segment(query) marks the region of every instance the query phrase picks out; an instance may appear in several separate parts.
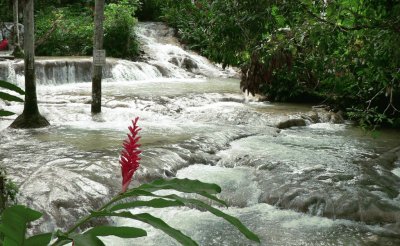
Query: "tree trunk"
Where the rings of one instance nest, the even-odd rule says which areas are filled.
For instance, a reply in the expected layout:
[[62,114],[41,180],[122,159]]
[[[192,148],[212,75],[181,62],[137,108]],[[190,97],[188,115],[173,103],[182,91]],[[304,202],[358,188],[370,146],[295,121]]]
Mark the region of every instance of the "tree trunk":
[[23,113],[12,123],[10,127],[15,128],[38,128],[48,126],[49,122],[45,118],[40,115],[37,102],[36,90],[35,71],[35,64],[34,41],[34,0],[26,0],[24,8],[24,49],[25,53],[24,60],[25,84],[25,101]]
[[13,41],[14,49],[13,53],[14,57],[21,58],[23,57],[23,53],[20,46],[19,27],[18,18],[19,14],[18,7],[18,0],[13,0],[13,27],[14,39]]
[[1,166],[0,168],[0,213],[2,213],[6,207],[7,193],[6,195],[7,190],[6,189],[5,172]]
[[[94,65],[93,64],[92,85],[92,99],[91,110],[92,114],[96,114],[101,112],[101,104],[102,90],[101,86],[102,76],[102,66]],[[95,51],[103,49],[103,30],[104,8],[104,0],[95,0],[95,17],[94,40],[94,46],[93,55],[95,55]]]

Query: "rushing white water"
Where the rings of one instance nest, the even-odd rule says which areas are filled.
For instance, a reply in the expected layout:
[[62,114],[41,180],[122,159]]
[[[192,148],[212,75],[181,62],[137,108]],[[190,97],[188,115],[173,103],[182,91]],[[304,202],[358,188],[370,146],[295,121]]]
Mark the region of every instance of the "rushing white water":
[[[109,58],[105,72],[102,113],[96,116],[90,115],[91,84],[86,82],[90,81],[90,58],[67,58],[37,59],[42,73],[39,77],[38,95],[40,111],[51,123],[50,128],[35,130],[15,130],[6,128],[15,117],[5,117],[0,119],[0,162],[20,188],[19,201],[46,213],[41,225],[33,225],[36,231],[67,227],[120,190],[118,155],[131,118],[140,117],[142,153],[141,167],[135,175],[132,186],[157,178],[174,176],[217,183],[224,189],[220,196],[231,206],[222,210],[240,218],[242,222],[261,236],[263,245],[396,245],[400,241],[392,235],[397,233],[395,224],[400,222],[399,213],[400,203],[398,170],[369,162],[381,153],[400,144],[398,132],[383,132],[377,140],[348,124],[320,123],[280,130],[275,127],[279,121],[298,116],[310,110],[309,106],[260,102],[247,98],[239,91],[239,80],[222,78],[204,78],[216,76],[227,77],[230,72],[223,71],[197,55],[183,50],[171,35],[172,30],[159,23],[144,23],[138,27],[149,56],[147,62],[134,62]],[[202,245],[253,245],[232,226],[211,214],[189,208],[136,210],[132,212],[150,212],[191,236]],[[159,231],[137,222],[119,219],[112,223],[145,227],[149,237],[132,240],[125,240],[109,237],[104,239],[108,245],[178,245],[175,241]],[[6,62],[1,73],[17,80],[21,73],[16,62]],[[174,61],[187,55],[198,67],[193,70],[182,68],[183,60]],[[22,113],[22,104],[1,105],[17,113]]]
[[[172,29],[161,23],[139,23],[137,30],[137,35],[146,54],[146,61],[140,62],[135,62],[126,60],[107,58],[107,63],[103,70],[103,78],[107,81],[127,81],[150,80],[162,78],[203,78],[232,77],[237,75],[233,69],[228,69],[224,70],[195,53],[184,50],[179,44],[179,42],[174,38]],[[38,85],[56,85],[69,83],[86,82],[91,81],[91,70],[92,72],[91,58],[87,57],[38,57],[36,60],[36,76]],[[24,84],[23,67],[23,60],[0,61],[0,79],[14,82],[21,86]]]
[[231,68],[224,71],[220,68],[211,63],[205,58],[194,53],[184,50],[183,48],[174,36],[174,30],[161,23],[153,23],[139,23],[137,34],[142,42],[144,51],[145,51],[149,58],[149,63],[168,71],[170,77],[179,78],[185,77],[185,78],[194,76],[192,74],[210,77],[222,77],[233,76],[236,74]]

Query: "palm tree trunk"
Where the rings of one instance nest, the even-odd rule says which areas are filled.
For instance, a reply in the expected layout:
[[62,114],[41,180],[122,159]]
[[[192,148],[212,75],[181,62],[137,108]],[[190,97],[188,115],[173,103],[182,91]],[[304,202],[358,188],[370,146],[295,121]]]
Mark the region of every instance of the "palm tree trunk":
[[14,57],[19,57],[17,58],[23,57],[23,54],[20,45],[19,28],[18,17],[19,13],[18,8],[18,0],[13,0],[13,26],[14,30],[13,31],[14,35],[13,46],[14,44],[14,49],[13,53]]
[[[102,66],[97,65],[93,64],[92,85],[92,99],[91,110],[92,114],[96,114],[101,112],[101,104],[102,90],[101,86],[102,76]],[[95,0],[95,17],[94,40],[94,45],[93,56],[96,50],[102,50],[103,46],[103,30],[104,8],[104,0]]]
[[45,118],[40,115],[37,102],[35,68],[34,36],[34,0],[25,0],[24,13],[24,48],[25,54],[24,58],[25,86],[25,101],[23,113],[12,123],[10,127],[17,128],[37,128],[47,126],[50,124]]

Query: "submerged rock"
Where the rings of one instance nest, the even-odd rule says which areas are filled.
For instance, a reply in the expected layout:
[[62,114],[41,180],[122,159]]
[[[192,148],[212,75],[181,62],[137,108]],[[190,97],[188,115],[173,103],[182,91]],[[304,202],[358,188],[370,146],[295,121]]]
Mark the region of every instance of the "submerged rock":
[[286,129],[292,127],[301,126],[305,126],[310,124],[319,123],[344,124],[344,120],[340,111],[336,113],[328,110],[324,108],[313,108],[313,110],[308,112],[296,115],[290,116],[285,117],[279,121],[276,125],[277,128],[282,129]]
[[289,128],[295,126],[306,126],[306,121],[303,119],[289,119],[278,123],[277,126],[280,129],[284,129]]
[[193,70],[198,69],[198,66],[195,61],[193,61],[190,57],[186,56],[182,57],[178,57],[174,56],[168,61],[171,63],[175,65],[185,69],[186,70],[193,72]]

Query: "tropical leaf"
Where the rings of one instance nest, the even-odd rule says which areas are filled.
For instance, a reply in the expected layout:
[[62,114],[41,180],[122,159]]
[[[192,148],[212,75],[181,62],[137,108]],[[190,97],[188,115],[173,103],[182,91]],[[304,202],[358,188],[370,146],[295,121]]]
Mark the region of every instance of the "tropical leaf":
[[24,100],[20,98],[4,92],[0,92],[0,99],[2,99],[8,101],[23,102],[24,102]]
[[[25,93],[22,89],[15,85],[11,83],[1,80],[0,81],[0,88],[2,88],[10,90],[18,93],[22,95],[26,94]],[[24,100],[18,97],[5,92],[0,91],[0,99],[7,101],[24,102]],[[12,112],[0,109],[0,117],[9,116],[14,115],[14,113]]]
[[109,209],[108,210],[112,212],[123,209],[132,209],[138,207],[143,207],[162,208],[180,206],[182,206],[186,205],[182,202],[177,200],[168,200],[160,198],[156,198],[148,201],[136,201],[124,203],[121,203],[114,206]]
[[170,180],[159,179],[154,181],[150,183],[144,184],[138,187],[138,188],[143,190],[152,191],[164,189],[172,189],[183,192],[190,193],[206,192],[211,194],[221,193],[221,189],[217,184],[205,183],[198,180],[180,179],[175,178]]
[[260,242],[260,240],[258,236],[251,231],[238,219],[221,211],[221,210],[215,208],[199,200],[195,199],[189,199],[180,197],[176,195],[169,195],[165,197],[167,197],[173,199],[175,199],[184,203],[187,205],[191,204],[203,209],[205,209],[215,215],[224,219],[234,226],[243,234],[249,239],[253,241]]
[[97,226],[85,232],[84,234],[90,234],[97,237],[98,236],[110,236],[110,235],[122,238],[135,238],[140,237],[147,236],[147,232],[145,230],[137,228],[131,227],[123,227],[103,226]]
[[9,116],[14,115],[14,113],[12,112],[0,109],[0,117]]
[[11,83],[6,81],[0,80],[0,88],[3,88],[11,90],[20,94],[23,95],[25,94],[24,90],[23,90],[19,87]]
[[105,244],[99,239],[94,235],[90,234],[75,234],[71,236],[71,238],[73,241],[74,246],[105,246]]
[[[167,198],[181,203],[185,205],[194,205],[198,208],[204,209],[210,212],[215,215],[224,219],[234,226],[243,234],[249,239],[257,242],[261,242],[260,241],[259,237],[251,231],[238,219],[232,216],[225,213],[220,210],[209,205],[201,201],[196,199],[192,199],[184,198],[174,194],[168,195],[157,195],[150,193],[152,197],[153,196],[163,198]],[[129,203],[126,203],[126,205],[122,204],[119,204],[111,208],[110,210],[113,211],[120,209],[119,207],[124,208],[129,208]],[[142,195],[146,193],[141,192]]]
[[15,205],[5,209],[2,214],[2,222],[0,225],[0,230],[4,235],[4,245],[10,246],[17,245],[25,245],[25,236],[27,227],[27,223],[34,221],[40,218],[43,215],[39,212],[31,209],[21,205]]
[[52,237],[52,233],[45,233],[43,234],[39,234],[31,237],[27,239],[26,240],[24,246],[47,246],[50,242]]
[[162,220],[147,213],[137,214],[133,214],[129,212],[121,212],[117,213],[109,212],[93,212],[92,215],[94,217],[103,217],[107,216],[116,217],[121,217],[128,218],[140,221],[148,224],[156,228],[161,230],[165,233],[173,238],[183,245],[188,246],[194,246],[199,245],[189,237],[184,234],[180,231],[170,226]]
[[226,201],[221,200],[211,194],[216,194],[221,192],[221,188],[218,185],[209,183],[205,183],[198,180],[183,179],[179,179],[175,178],[176,179],[164,180],[162,179],[156,180],[150,183],[144,184],[136,188],[131,189],[126,192],[126,195],[130,196],[130,193],[137,193],[137,190],[149,191],[150,192],[161,190],[174,190],[186,193],[195,193],[208,198],[217,202],[227,207]]

